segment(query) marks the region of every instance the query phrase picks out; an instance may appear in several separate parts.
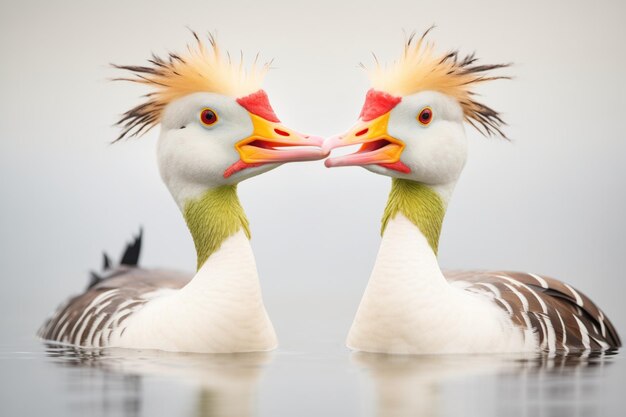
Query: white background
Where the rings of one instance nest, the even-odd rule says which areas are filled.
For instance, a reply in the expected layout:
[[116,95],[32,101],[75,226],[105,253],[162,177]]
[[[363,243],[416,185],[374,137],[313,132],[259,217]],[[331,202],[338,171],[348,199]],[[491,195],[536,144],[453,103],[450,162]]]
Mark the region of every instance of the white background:
[[[108,145],[120,131],[111,125],[146,92],[140,87],[106,80],[119,75],[108,63],[141,64],[153,53],[181,50],[191,39],[185,25],[199,32],[216,31],[223,47],[237,54],[240,48],[249,59],[259,50],[266,59],[277,58],[264,86],[278,115],[291,128],[324,136],[342,132],[355,121],[369,83],[358,62],[372,63],[372,50],[383,61],[393,60],[401,52],[404,30],[421,32],[434,23],[439,27],[431,34],[442,52],[456,47],[467,53],[475,50],[484,63],[514,62],[514,81],[499,81],[480,89],[485,102],[503,113],[511,142],[483,138],[469,127],[470,158],[447,213],[440,248],[440,263],[447,268],[496,268],[542,273],[567,281],[598,303],[626,337],[625,273],[626,147],[623,119],[626,108],[624,3],[616,1],[573,2],[435,1],[284,2],[182,1],[160,3],[147,1],[3,2],[0,6],[0,257],[0,328],[3,341],[32,337],[38,325],[57,304],[86,285],[88,270],[99,268],[103,248],[115,256],[142,224],[146,230],[142,265],[194,270],[195,258],[193,244],[175,204],[159,178],[154,154],[158,128],[139,139]],[[285,350],[314,350],[322,344],[342,346],[378,250],[380,220],[390,181],[359,168],[326,169],[321,162],[287,165],[241,184],[239,193],[251,223],[255,251],[267,306]]]

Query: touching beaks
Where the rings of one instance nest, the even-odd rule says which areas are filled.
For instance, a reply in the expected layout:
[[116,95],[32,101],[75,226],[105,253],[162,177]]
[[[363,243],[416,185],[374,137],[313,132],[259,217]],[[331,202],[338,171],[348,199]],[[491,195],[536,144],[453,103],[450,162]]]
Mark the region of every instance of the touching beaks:
[[224,173],[224,177],[228,177],[234,173],[246,168],[259,166],[270,163],[281,163],[318,160],[326,157],[329,154],[322,149],[324,138],[302,134],[287,128],[281,124],[269,121],[254,114],[250,114],[253,125],[253,134],[237,143],[235,147],[241,159]]
[[325,163],[326,167],[354,166],[359,166],[376,164],[388,168],[406,172],[408,168],[400,162],[400,157],[405,146],[403,142],[391,136],[387,132],[387,126],[389,118],[389,112],[379,117],[370,121],[357,123],[348,133],[341,135],[331,137],[325,140],[321,150],[330,154],[331,150],[336,148],[354,145],[361,145],[359,149],[354,153],[343,156],[325,159]]

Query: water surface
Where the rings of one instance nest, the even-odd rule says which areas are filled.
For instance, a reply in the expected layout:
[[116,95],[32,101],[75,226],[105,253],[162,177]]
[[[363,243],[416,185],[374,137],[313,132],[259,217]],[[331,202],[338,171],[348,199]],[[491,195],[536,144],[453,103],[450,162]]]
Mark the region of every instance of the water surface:
[[3,345],[0,352],[0,416],[44,415],[49,416],[287,416],[473,416],[621,416],[626,375],[626,366],[620,355],[611,354],[573,357],[499,355],[396,356],[353,353],[339,347],[307,352],[279,351],[267,353],[220,355],[184,354],[142,350],[112,349],[82,349],[42,343],[34,339],[21,345]]

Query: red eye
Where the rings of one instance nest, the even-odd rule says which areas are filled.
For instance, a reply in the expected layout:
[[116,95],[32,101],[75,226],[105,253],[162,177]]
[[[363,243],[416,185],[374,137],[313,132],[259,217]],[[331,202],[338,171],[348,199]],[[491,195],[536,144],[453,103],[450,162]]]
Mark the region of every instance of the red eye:
[[209,126],[215,124],[218,120],[217,114],[212,110],[208,108],[204,108],[206,109],[203,109],[200,115],[200,119],[203,124],[207,126]]
[[429,107],[425,107],[427,108],[422,109],[417,118],[419,122],[423,125],[428,125],[431,121],[433,116],[432,109]]

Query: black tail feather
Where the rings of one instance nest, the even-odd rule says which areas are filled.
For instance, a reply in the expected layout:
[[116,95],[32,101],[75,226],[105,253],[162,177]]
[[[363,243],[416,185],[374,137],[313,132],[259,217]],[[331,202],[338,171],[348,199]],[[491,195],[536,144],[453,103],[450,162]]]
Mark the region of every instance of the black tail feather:
[[[133,240],[131,243],[127,244],[120,261],[120,265],[131,267],[137,267],[139,262],[143,232],[143,228],[140,228],[138,235]],[[102,276],[92,270],[90,273],[87,289],[91,288],[103,281],[114,276],[118,275],[115,271],[111,272],[106,272],[114,268],[112,262],[109,256],[103,251],[103,259],[102,270],[105,275]]]
[[111,261],[109,257],[106,253],[107,252],[103,252],[103,264],[102,269],[105,271],[111,268]]
[[138,266],[139,259],[141,248],[142,238],[143,232],[143,228],[140,228],[139,233],[135,238],[133,242],[127,245],[120,262],[121,265],[130,266]]
[[90,279],[88,284],[87,289],[89,289],[101,282],[103,278],[96,274],[95,272],[91,271],[90,274]]

